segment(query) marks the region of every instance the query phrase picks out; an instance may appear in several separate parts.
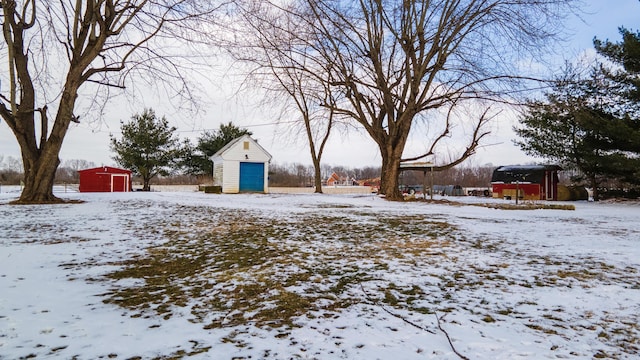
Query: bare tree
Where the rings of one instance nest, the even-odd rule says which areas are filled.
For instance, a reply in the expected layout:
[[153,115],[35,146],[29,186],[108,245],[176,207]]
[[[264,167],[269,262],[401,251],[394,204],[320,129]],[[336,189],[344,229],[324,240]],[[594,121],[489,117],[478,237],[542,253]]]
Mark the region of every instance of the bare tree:
[[75,183],[79,183],[79,175],[78,171],[81,170],[96,167],[96,163],[82,159],[71,159],[69,160],[65,160],[57,169],[55,178],[55,182],[60,183],[60,182]]
[[[562,17],[572,9],[573,1],[559,0],[530,1],[526,0],[446,0],[399,1],[361,0],[357,1],[299,0],[297,6],[287,9],[288,15],[296,17],[296,32],[308,32],[305,43],[296,48],[299,63],[312,64],[326,73],[321,78],[338,101],[322,104],[337,115],[349,117],[363,128],[379,147],[382,159],[382,174],[381,191],[390,199],[401,199],[398,184],[400,162],[419,159],[434,153],[437,145],[452,135],[456,107],[472,100],[480,110],[475,116],[463,150],[447,164],[441,164],[440,168],[450,167],[473,155],[481,140],[489,133],[485,126],[491,117],[488,102],[506,102],[510,93],[522,85],[515,63],[520,58],[540,55],[544,43],[554,39]],[[419,120],[438,130],[433,134],[424,154],[403,158],[405,147],[413,126]]]
[[[40,203],[59,202],[52,192],[55,173],[60,161],[58,157],[64,139],[71,123],[80,121],[75,112],[79,94],[82,89],[109,97],[109,91],[124,89],[133,75],[150,74],[145,81],[160,79],[167,81],[167,89],[187,97],[193,96],[179,60],[188,57],[185,53],[170,53],[181,40],[199,40],[194,37],[202,35],[202,21],[210,18],[221,5],[218,1],[178,0],[67,0],[53,1],[31,0],[0,0],[4,46],[0,55],[8,64],[8,78],[3,78],[10,86],[0,94],[0,115],[11,129],[21,148],[25,177],[24,189],[17,203]],[[183,48],[179,51],[190,52]]]
[[64,167],[68,168],[72,171],[74,172],[78,172],[80,170],[97,167],[95,166],[97,165],[93,162],[82,159],[72,159],[64,161]]
[[0,162],[0,168],[6,169],[15,172],[19,173],[21,172],[23,167],[22,163],[19,158],[15,158],[11,156],[9,156],[5,158],[3,162]]
[[297,16],[299,4],[293,2],[287,4],[248,0],[236,2],[243,19],[243,27],[234,28],[232,41],[224,46],[234,58],[249,65],[249,76],[252,84],[259,83],[266,92],[267,103],[284,105],[281,117],[299,119],[292,122],[291,134],[305,134],[314,168],[314,184],[316,193],[322,193],[321,158],[332,131],[337,122],[334,106],[337,94],[331,91],[330,73],[325,67],[326,63],[306,54],[304,51],[313,49],[308,45],[313,42],[316,34],[305,30],[306,23]]

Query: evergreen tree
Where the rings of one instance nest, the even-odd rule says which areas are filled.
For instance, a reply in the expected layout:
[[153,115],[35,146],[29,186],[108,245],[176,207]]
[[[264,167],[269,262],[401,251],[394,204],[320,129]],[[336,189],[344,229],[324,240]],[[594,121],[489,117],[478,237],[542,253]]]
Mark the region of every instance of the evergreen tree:
[[527,104],[527,111],[520,119],[521,126],[513,129],[521,139],[514,141],[527,154],[557,162],[566,167],[578,169],[589,178],[592,187],[596,189],[600,173],[598,163],[592,160],[599,158],[597,149],[592,149],[587,139],[588,131],[581,127],[578,113],[587,107],[581,89],[571,79],[563,81],[559,81],[550,93],[545,94],[545,101],[532,101]]
[[516,133],[523,139],[515,142],[527,153],[557,161],[579,170],[589,178],[589,182],[596,192],[593,196],[597,198],[597,185],[603,180],[615,179],[631,185],[640,185],[640,33],[621,27],[622,41],[618,43],[594,39],[594,45],[598,53],[610,61],[610,65],[602,64],[594,68],[590,79],[584,80],[578,79],[574,76],[558,83],[550,93],[546,94],[545,101],[531,102],[527,112],[521,119],[523,127],[516,129]]
[[178,138],[174,137],[175,127],[170,127],[166,118],[157,118],[153,109],[145,109],[142,114],[132,116],[131,121],[125,123],[121,122],[122,138],[119,140],[111,136],[111,148],[116,154],[114,160],[123,167],[130,170],[136,175],[143,178],[143,191],[150,191],[149,181],[158,175],[169,175],[179,159],[183,157],[185,148]]
[[212,132],[206,131],[198,138],[196,147],[190,145],[185,155],[183,162],[183,166],[188,174],[193,175],[212,175],[213,171],[213,164],[209,158],[231,141],[243,135],[252,135],[252,133],[246,129],[241,129],[230,122],[227,124],[221,124],[218,130]]
[[620,95],[629,100],[638,103],[640,102],[640,32],[635,33],[623,27],[619,29],[622,38],[622,42],[616,43],[594,39],[594,45],[597,52],[621,68],[616,70],[607,68],[604,69],[608,77],[624,86],[619,88],[623,90]]
[[601,144],[605,149],[618,151],[619,177],[627,182],[634,184],[640,184],[640,39],[640,32],[634,32],[621,26],[619,30],[622,38],[621,42],[616,43],[594,39],[594,45],[598,53],[616,65],[612,67],[601,66],[604,76],[614,85],[609,87],[609,92],[608,96],[610,100],[605,111],[619,121],[603,124],[602,131],[606,131],[612,141],[605,141]]
[[513,129],[522,139],[514,141],[528,154],[558,162],[566,167],[579,170],[585,177],[588,183],[594,190],[594,198],[598,198],[597,186],[604,180],[617,179],[631,183],[640,181],[638,152],[640,148],[640,124],[626,114],[617,113],[611,110],[615,107],[616,98],[610,94],[609,82],[604,81],[600,67],[594,69],[590,79],[578,79],[575,74],[571,74],[564,79],[557,82],[551,92],[545,94],[545,100],[529,102],[527,111],[520,119],[522,127]]

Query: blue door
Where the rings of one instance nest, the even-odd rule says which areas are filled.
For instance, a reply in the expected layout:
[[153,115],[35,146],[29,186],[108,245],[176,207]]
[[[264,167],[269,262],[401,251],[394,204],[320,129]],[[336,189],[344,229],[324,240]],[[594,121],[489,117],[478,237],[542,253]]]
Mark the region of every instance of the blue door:
[[239,192],[264,192],[264,163],[258,163],[240,162],[240,173]]

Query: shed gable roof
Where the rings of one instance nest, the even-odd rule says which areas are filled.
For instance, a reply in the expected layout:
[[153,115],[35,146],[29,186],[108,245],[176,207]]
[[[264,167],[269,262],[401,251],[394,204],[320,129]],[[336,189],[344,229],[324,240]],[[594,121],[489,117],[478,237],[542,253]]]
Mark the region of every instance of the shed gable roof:
[[130,174],[133,172],[132,171],[125,169],[118,168],[107,166],[102,166],[100,167],[90,168],[88,169],[78,170],[78,173],[100,173],[98,172],[107,173],[126,174]]
[[517,172],[522,173],[538,171],[553,171],[562,170],[561,166],[555,165],[510,165],[506,166],[501,166],[495,169],[495,171],[500,172]]
[[213,155],[209,158],[212,160],[215,158],[225,158],[225,154],[230,152],[238,146],[242,146],[244,141],[248,141],[252,143],[259,151],[263,153],[268,160],[271,160],[272,156],[254,139],[249,135],[244,135],[231,141],[224,146]]
[[557,165],[511,165],[509,166],[501,166],[495,169],[492,175],[491,183],[512,183],[519,182],[542,183],[545,178],[545,172],[549,171],[556,172],[563,169]]

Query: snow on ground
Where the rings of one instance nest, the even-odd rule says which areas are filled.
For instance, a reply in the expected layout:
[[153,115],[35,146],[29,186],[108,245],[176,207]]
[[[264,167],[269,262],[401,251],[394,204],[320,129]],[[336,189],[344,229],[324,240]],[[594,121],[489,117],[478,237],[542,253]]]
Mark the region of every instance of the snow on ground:
[[[0,359],[34,358],[89,359],[103,358],[284,359],[398,359],[637,358],[640,348],[640,204],[575,202],[576,210],[500,210],[477,206],[419,202],[391,203],[372,195],[215,195],[192,192],[88,194],[59,192],[58,196],[85,201],[79,204],[27,206],[7,205],[19,193],[4,186],[0,197]],[[496,199],[454,198],[464,202],[504,202]]]

